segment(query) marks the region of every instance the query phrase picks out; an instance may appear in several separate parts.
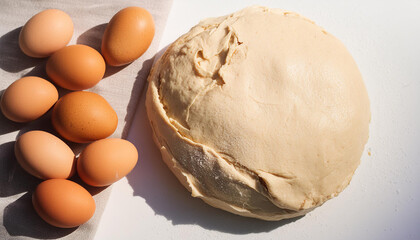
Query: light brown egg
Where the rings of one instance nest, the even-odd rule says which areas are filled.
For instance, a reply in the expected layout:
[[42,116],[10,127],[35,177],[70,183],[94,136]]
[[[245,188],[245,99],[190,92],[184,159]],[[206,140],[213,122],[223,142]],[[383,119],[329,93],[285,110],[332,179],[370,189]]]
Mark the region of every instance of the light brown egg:
[[67,94],[58,100],[52,111],[52,123],[57,132],[66,139],[74,142],[83,143],[89,142],[105,138],[111,135],[115,130],[117,126],[118,120],[117,114],[108,102],[101,96],[95,93],[83,91],[75,91]]
[[69,228],[76,227],[88,221],[93,216],[96,207],[94,199],[88,191],[81,186],[69,180],[61,179],[50,179],[39,184],[32,196],[32,202],[36,211],[41,218],[48,223],[54,226],[62,228]]
[[67,144],[57,137],[47,132],[35,130],[36,131],[30,131],[25,133],[19,137],[15,144],[15,155],[20,166],[30,174],[41,179],[47,179],[56,178],[65,179],[70,177],[75,173],[76,165],[75,156],[73,152]]
[[57,90],[53,84],[46,80],[38,77],[24,77],[11,84],[4,92],[1,98],[1,110],[5,117],[16,122],[26,122],[34,120],[46,113],[54,104],[58,98],[58,94]]
[[104,60],[100,53],[91,47],[84,45],[72,45],[61,49],[53,54],[47,61],[46,70],[47,74],[53,82],[62,87],[71,90],[82,90],[90,88],[97,84],[104,76],[106,65]]
[[27,55],[32,57],[41,58],[49,56],[60,49],[66,46],[69,42],[73,34],[73,23],[69,15],[62,11],[57,9],[47,9],[35,15],[30,19],[26,23],[22,28],[19,37],[19,45],[22,51]]
[[138,159],[138,155],[136,147],[133,144],[126,140],[115,138],[108,139],[104,139],[96,141],[88,145],[82,152],[77,162],[77,170],[80,177],[87,184],[94,186],[107,186],[119,180],[128,174],[135,166]]
[[121,10],[113,16],[108,24],[103,36],[101,50],[102,54],[109,65],[116,66],[124,65],[130,63],[140,57],[149,47],[154,37],[155,29],[153,18],[151,14],[145,9],[138,7],[128,7]]

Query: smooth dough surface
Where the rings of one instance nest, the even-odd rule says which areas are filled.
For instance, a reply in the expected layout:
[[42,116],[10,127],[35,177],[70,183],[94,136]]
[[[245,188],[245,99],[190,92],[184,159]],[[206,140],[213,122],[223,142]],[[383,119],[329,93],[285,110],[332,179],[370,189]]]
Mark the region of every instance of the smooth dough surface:
[[344,45],[336,38],[309,20],[295,13],[262,7],[250,7],[227,16],[204,20],[172,44],[154,66],[150,74],[146,103],[147,111],[156,143],[160,149],[164,161],[194,197],[198,197],[211,205],[240,215],[268,220],[278,220],[302,215],[340,193],[349,183],[358,165],[368,136],[370,116],[369,99],[358,67]]

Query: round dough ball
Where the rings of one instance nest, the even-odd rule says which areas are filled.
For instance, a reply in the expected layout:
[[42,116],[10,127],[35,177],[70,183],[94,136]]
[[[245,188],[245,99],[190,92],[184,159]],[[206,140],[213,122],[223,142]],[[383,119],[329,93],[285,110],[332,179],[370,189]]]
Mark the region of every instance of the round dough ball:
[[204,20],[172,44],[151,70],[146,105],[156,144],[160,148],[164,161],[194,197],[199,197],[212,206],[244,216],[270,220],[277,220],[303,215],[338,194],[348,185],[357,166],[368,138],[370,111],[368,95],[357,65],[343,44],[329,33],[309,20],[295,13],[261,7],[250,7],[228,16]]

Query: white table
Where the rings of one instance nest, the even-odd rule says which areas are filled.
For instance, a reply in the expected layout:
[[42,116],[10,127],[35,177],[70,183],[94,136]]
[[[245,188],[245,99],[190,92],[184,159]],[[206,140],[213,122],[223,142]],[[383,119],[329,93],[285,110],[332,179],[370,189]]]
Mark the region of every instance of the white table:
[[111,195],[96,235],[97,239],[289,239],[420,239],[420,185],[420,148],[419,144],[420,126],[420,41],[420,2],[415,0],[409,1],[333,1],[295,1],[291,0],[273,1],[230,1],[226,0],[208,1],[187,1],[175,0],[167,24],[160,47],[165,47],[203,18],[224,15],[255,4],[295,11],[311,19],[344,42],[356,60],[364,77],[371,101],[372,117],[370,136],[361,163],[349,187],[337,197],[302,218],[289,221],[267,222],[240,217],[213,208],[194,198],[185,190],[160,159],[160,154],[151,139],[151,131],[148,125],[143,100],[138,107],[128,138],[139,148],[140,160],[133,172],[113,186]]

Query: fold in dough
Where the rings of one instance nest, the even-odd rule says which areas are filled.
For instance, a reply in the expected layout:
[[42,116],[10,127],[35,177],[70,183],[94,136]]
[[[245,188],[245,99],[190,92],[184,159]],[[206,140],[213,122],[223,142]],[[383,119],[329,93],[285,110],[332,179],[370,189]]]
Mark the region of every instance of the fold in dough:
[[295,13],[261,7],[251,7],[227,16],[204,20],[172,44],[154,66],[150,74],[146,105],[155,140],[162,153],[163,160],[194,197],[199,197],[212,206],[240,215],[268,220],[278,220],[302,215],[340,193],[349,183],[358,165],[368,136],[370,116],[369,99],[360,73],[353,59],[341,42],[311,21]]

